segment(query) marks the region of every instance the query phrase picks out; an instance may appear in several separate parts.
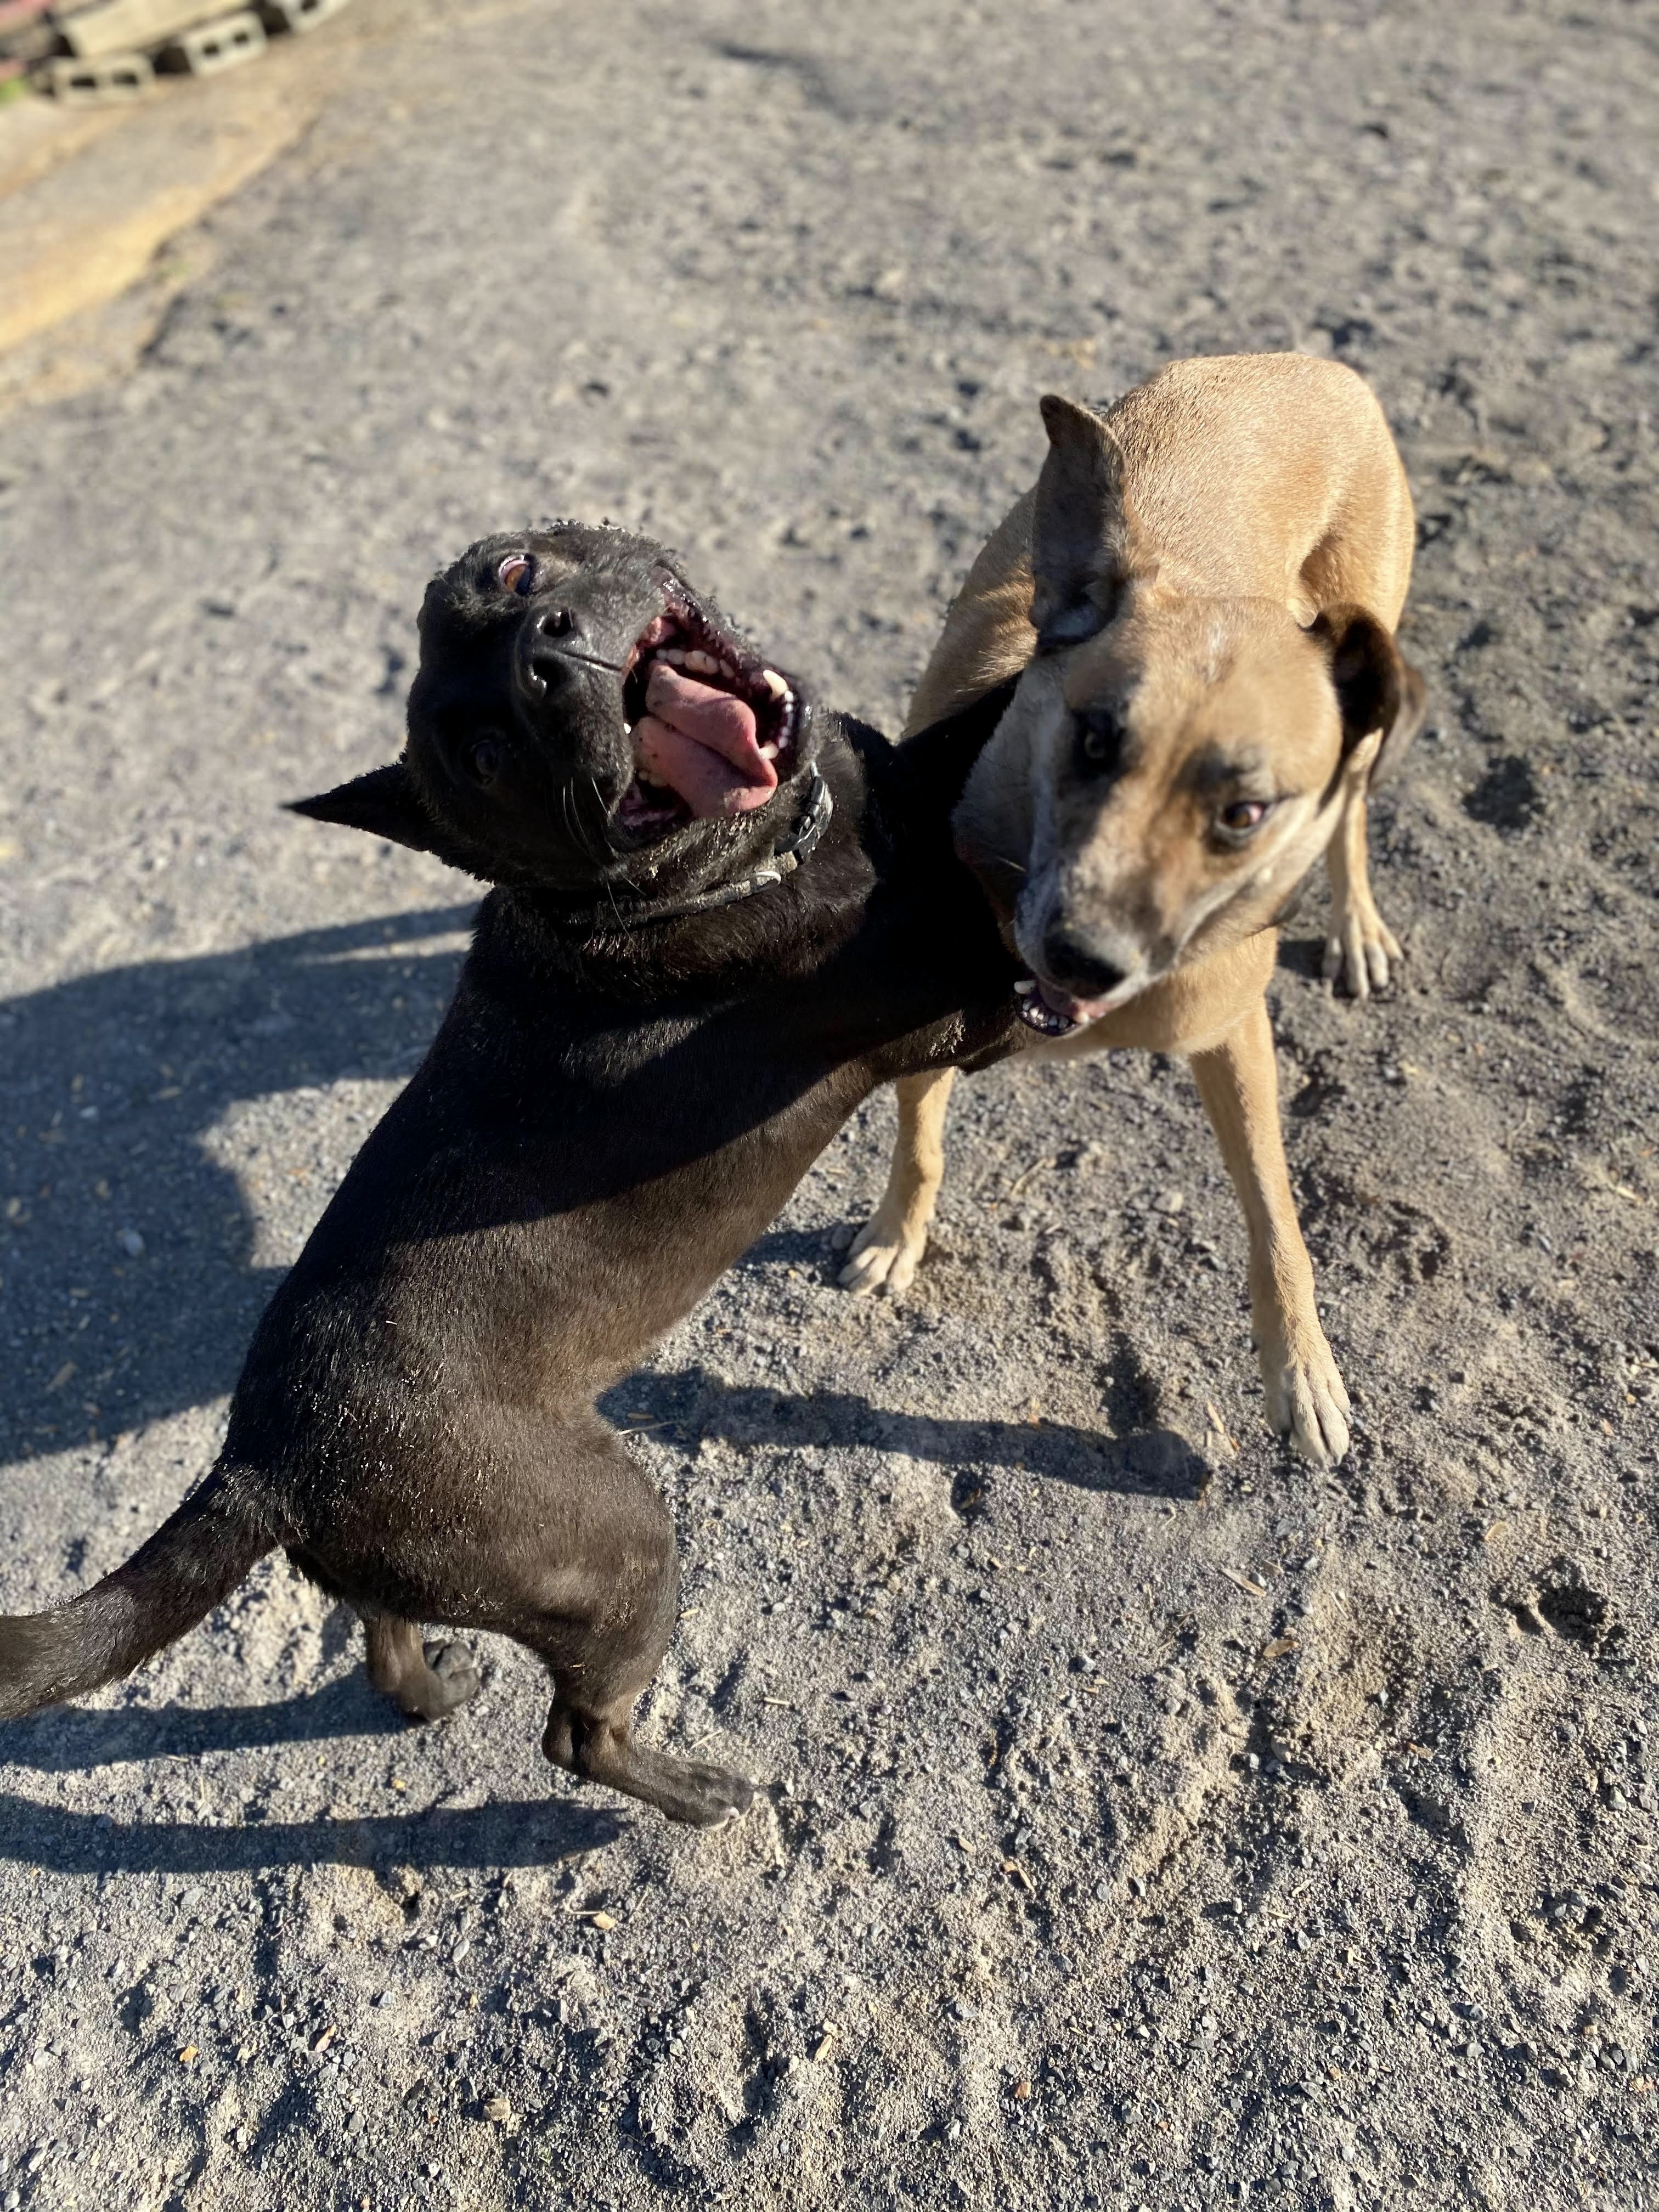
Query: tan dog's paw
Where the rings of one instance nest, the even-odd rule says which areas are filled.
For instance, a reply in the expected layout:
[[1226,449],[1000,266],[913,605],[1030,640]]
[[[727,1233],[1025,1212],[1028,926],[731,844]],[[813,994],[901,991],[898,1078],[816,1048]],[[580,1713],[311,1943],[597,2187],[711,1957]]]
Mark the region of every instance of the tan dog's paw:
[[1334,1466],[1346,1455],[1350,1443],[1348,1394],[1323,1334],[1316,1327],[1297,1350],[1262,1351],[1261,1358],[1270,1424],[1277,1434],[1288,1436],[1296,1449],[1316,1466]]
[[1354,999],[1364,1001],[1374,990],[1386,989],[1391,981],[1392,966],[1403,961],[1403,949],[1372,905],[1362,908],[1357,904],[1337,916],[1337,925],[1328,939],[1322,968],[1326,980],[1342,982]]
[[915,1233],[903,1224],[891,1224],[879,1210],[860,1233],[850,1248],[848,1262],[838,1275],[839,1285],[859,1296],[871,1296],[884,1286],[889,1297],[901,1297],[910,1285],[926,1248],[926,1230]]

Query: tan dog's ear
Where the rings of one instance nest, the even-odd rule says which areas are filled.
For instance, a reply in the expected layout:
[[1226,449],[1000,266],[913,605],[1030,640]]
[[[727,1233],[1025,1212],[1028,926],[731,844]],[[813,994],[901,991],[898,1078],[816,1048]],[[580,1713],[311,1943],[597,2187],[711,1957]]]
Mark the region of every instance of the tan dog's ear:
[[1326,649],[1342,720],[1342,755],[1345,759],[1363,739],[1379,730],[1384,734],[1367,782],[1371,788],[1397,772],[1424,718],[1427,689],[1422,675],[1402,659],[1387,627],[1367,610],[1345,603],[1321,611],[1309,631]]
[[1123,577],[1122,466],[1121,453],[1105,424],[1091,411],[1051,393],[1039,402],[1051,444],[1035,490],[1032,563],[1035,586],[1031,617],[1041,653],[1083,641],[1097,634],[1112,617]]

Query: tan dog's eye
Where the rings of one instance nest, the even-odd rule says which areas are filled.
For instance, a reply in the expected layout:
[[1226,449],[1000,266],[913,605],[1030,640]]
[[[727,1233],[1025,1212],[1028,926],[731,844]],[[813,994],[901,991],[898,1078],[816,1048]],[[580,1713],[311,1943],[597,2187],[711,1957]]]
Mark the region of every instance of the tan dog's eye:
[[1220,811],[1218,818],[1220,826],[1235,836],[1247,835],[1260,826],[1270,810],[1269,802],[1249,800],[1235,801]]
[[519,552],[508,556],[501,563],[497,572],[497,580],[501,588],[520,596],[528,593],[534,572],[534,562],[527,553]]

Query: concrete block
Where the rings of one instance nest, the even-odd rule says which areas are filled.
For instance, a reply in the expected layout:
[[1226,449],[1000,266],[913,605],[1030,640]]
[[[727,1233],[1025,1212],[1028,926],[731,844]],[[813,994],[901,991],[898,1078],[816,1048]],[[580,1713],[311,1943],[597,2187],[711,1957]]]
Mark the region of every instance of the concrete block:
[[140,52],[105,56],[90,61],[61,57],[50,63],[46,80],[54,97],[67,105],[96,105],[139,97],[152,87],[155,75],[149,59]]
[[160,58],[162,69],[187,71],[197,76],[207,76],[257,57],[266,48],[265,31],[258,14],[250,9],[217,18],[187,32],[167,45]]
[[348,0],[258,0],[258,11],[268,33],[299,33],[307,31],[340,10]]
[[122,57],[155,46],[200,22],[211,8],[211,0],[94,0],[94,3],[70,12],[61,7],[55,11],[55,20],[74,57],[82,59]]

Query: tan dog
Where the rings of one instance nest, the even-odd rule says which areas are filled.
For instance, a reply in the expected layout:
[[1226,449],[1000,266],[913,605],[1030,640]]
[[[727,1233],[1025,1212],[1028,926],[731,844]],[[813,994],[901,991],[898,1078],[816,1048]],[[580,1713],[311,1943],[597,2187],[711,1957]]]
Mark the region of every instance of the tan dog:
[[[1425,687],[1393,643],[1411,572],[1415,520],[1402,465],[1376,398],[1348,368],[1309,357],[1267,355],[1177,362],[1099,416],[1053,396],[1041,403],[1051,443],[1037,485],[1009,514],[977,559],[917,690],[907,736],[1018,674],[1012,701],[953,817],[957,839],[1033,976],[1027,1017],[1051,1054],[1130,1047],[1188,1054],[1249,1223],[1252,1315],[1273,1425],[1318,1463],[1340,1460],[1348,1446],[1347,1396],[1320,1323],[1282,1147],[1265,987],[1275,964],[1276,921],[1322,853],[1329,872],[1334,916],[1324,965],[1359,998],[1385,981],[1401,951],[1377,915],[1366,877],[1365,809],[1369,786],[1397,766],[1420,720]],[[859,1291],[905,1290],[924,1249],[939,1182],[950,1072],[901,1082],[899,1139],[882,1206],[854,1244],[842,1281]]]

